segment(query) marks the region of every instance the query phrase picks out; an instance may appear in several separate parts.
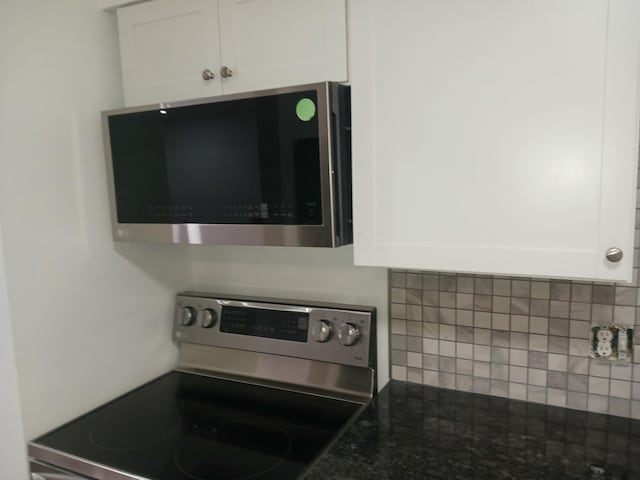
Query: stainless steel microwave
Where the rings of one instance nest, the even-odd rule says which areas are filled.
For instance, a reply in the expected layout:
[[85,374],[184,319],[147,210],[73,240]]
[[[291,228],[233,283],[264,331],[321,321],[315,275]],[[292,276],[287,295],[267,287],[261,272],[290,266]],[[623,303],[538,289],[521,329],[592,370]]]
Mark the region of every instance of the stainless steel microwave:
[[102,113],[114,239],[118,241],[144,241],[176,243],[332,247],[352,243],[350,104],[349,86],[329,82],[107,111]]

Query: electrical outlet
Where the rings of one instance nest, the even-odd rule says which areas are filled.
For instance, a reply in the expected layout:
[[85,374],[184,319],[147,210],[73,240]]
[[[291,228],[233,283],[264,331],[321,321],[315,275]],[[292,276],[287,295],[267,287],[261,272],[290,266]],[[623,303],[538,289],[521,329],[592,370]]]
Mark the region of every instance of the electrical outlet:
[[606,327],[601,327],[596,336],[597,343],[596,347],[596,351],[601,358],[606,358],[610,357],[613,353],[613,343],[614,335],[610,328]]
[[592,333],[591,338],[591,351],[590,356],[597,359],[614,361],[620,364],[627,364],[631,363],[633,356],[633,329],[613,324],[596,326],[591,329]]

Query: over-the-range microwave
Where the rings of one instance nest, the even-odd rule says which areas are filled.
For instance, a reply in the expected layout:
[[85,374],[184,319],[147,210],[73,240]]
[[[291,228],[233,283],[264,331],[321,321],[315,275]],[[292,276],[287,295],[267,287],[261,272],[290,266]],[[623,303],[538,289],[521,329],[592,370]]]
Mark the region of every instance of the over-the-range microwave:
[[175,243],[333,247],[352,243],[350,95],[350,87],[330,82],[114,110],[102,112],[114,239],[118,241],[146,241]]

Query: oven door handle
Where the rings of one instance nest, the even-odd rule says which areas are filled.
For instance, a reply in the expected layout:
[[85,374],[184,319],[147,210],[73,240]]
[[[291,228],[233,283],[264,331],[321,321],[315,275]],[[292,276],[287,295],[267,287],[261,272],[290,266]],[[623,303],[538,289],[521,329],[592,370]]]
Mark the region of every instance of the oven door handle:
[[31,480],[79,480],[82,478],[77,476],[73,476],[61,473],[31,473]]

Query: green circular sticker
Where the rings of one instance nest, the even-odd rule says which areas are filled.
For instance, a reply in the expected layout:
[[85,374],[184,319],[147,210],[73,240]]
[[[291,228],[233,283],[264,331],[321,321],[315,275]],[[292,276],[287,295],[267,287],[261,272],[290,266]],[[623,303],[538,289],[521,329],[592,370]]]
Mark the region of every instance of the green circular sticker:
[[299,119],[306,122],[310,120],[314,117],[316,112],[316,108],[315,104],[311,99],[307,98],[302,98],[297,102],[296,107],[296,114]]

